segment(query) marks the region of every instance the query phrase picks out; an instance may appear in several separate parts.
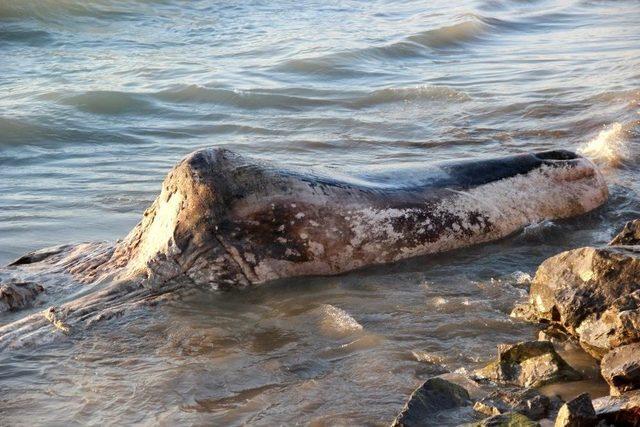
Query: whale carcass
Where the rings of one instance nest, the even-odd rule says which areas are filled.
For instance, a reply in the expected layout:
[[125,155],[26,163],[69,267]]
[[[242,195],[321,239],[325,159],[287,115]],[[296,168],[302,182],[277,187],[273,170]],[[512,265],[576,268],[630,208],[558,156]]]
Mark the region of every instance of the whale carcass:
[[[160,195],[145,212],[141,221],[123,240],[115,243],[90,243],[62,246],[29,253],[0,271],[0,300],[8,310],[18,308],[49,292],[43,276],[64,275],[79,284],[91,284],[96,291],[35,314],[64,332],[72,322],[101,320],[129,306],[158,299],[167,293],[189,286],[228,288],[256,285],[282,278],[305,275],[332,275],[374,264],[391,263],[405,258],[441,252],[502,238],[532,223],[548,219],[565,218],[583,214],[601,205],[608,197],[607,184],[592,162],[569,151],[559,150],[494,158],[446,162],[406,167],[391,171],[371,171],[356,176],[284,167],[246,157],[222,148],[197,150],[178,163],[165,178]],[[18,328],[26,319],[0,328],[0,342],[10,328]]]

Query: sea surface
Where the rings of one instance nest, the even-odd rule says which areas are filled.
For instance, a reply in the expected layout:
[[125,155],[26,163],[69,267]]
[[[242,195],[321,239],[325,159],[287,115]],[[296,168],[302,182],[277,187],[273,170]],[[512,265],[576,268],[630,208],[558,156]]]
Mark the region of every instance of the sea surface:
[[[568,248],[607,242],[626,220],[640,217],[640,4],[637,0],[287,1],[69,0],[0,0],[0,265],[30,250],[69,242],[115,240],[124,236],[159,192],[164,174],[182,157],[200,147],[218,146],[288,165],[323,167],[349,173],[364,167],[499,155],[560,148],[581,151],[602,167],[612,192],[607,205],[581,218],[536,224],[502,241],[439,256],[431,256],[336,277],[297,279],[239,292],[203,291],[127,318],[111,320],[72,338],[0,353],[0,425],[100,425],[386,425],[392,420],[412,390],[432,374],[476,368],[496,354],[496,344],[535,338],[535,327],[508,318],[512,305],[525,297],[526,282],[543,259]],[[568,395],[584,389],[603,395],[607,388],[594,378],[553,391]],[[572,355],[595,377],[582,355]],[[456,425],[456,417],[440,423]],[[16,317],[5,315],[0,324]]]

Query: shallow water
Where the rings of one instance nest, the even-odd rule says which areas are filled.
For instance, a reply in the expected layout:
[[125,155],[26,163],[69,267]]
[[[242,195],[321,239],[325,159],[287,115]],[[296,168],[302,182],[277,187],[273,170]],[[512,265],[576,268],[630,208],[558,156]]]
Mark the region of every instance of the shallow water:
[[[535,330],[506,316],[514,302],[524,295],[517,282],[518,272],[532,274],[541,260],[568,247],[606,242],[627,219],[638,217],[640,62],[640,4],[636,1],[484,0],[467,1],[221,2],[162,0],[0,0],[0,262],[5,263],[29,250],[72,241],[114,240],[129,231],[159,190],[162,177],[177,160],[196,148],[217,145],[273,161],[343,170],[558,148],[580,150],[600,163],[612,187],[609,204],[583,218],[536,225],[501,242],[435,257],[429,257],[332,278],[299,279],[235,293],[201,292],[132,318],[109,321],[80,338],[0,354],[0,414],[9,424],[176,424],[384,424],[391,420],[413,388],[431,374],[477,366],[495,354],[495,344],[533,338]],[[2,324],[16,315],[0,317]]]

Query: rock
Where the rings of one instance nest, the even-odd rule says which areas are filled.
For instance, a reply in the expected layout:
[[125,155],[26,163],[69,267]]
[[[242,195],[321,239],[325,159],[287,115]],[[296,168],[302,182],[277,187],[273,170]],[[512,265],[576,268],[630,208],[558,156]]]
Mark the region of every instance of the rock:
[[555,422],[555,427],[591,427],[597,424],[596,414],[589,395],[590,394],[584,393],[571,400],[564,404],[560,409]]
[[619,395],[624,392],[640,388],[640,343],[625,345],[612,350],[604,356],[601,362],[601,373],[603,377],[611,387],[611,394]]
[[496,381],[510,383],[526,387],[537,387],[559,381],[572,381],[581,379],[581,375],[567,364],[557,353],[551,343],[547,341],[532,341],[508,345],[499,345],[499,358],[482,369],[475,372],[478,376]]
[[621,396],[608,396],[596,399],[592,401],[593,406],[595,410],[598,421],[612,424],[617,427],[625,427],[627,426],[636,427],[640,426],[640,391],[627,392]]
[[563,345],[569,343],[575,339],[563,329],[555,325],[549,325],[546,329],[539,331],[538,336],[538,341],[549,341],[553,344],[561,344]]
[[434,425],[434,415],[441,411],[454,408],[468,405],[471,403],[469,394],[463,387],[443,379],[435,377],[428,380],[421,386],[412,393],[411,397],[393,423],[392,426],[400,427],[421,426]]
[[561,253],[544,261],[538,269],[531,288],[530,301],[540,317],[561,323],[570,332],[574,331],[585,318],[591,314],[598,312],[601,307],[609,307],[615,300],[640,288],[640,258],[635,251],[622,247],[604,247],[600,248],[586,247]]
[[471,400],[475,401],[486,397],[491,391],[493,387],[489,388],[486,384],[482,384],[474,380],[467,375],[455,372],[451,372],[447,373],[441,374],[435,378],[440,378],[455,384],[465,389],[468,393]]
[[475,425],[481,427],[533,427],[541,425],[518,413],[505,413],[507,414],[496,415],[486,419]]
[[6,311],[14,310],[31,305],[38,295],[44,291],[44,288],[39,284],[32,282],[11,282],[0,283],[0,313]]
[[640,220],[636,219],[637,220],[630,221],[626,223],[621,232],[616,235],[610,243],[610,245],[640,245]]
[[510,313],[510,317],[516,318],[522,320],[530,322],[537,322],[545,319],[539,319],[538,313],[533,305],[527,302],[528,303],[524,303],[516,304]]
[[509,412],[510,408],[500,400],[495,400],[492,398],[486,397],[474,403],[473,409],[477,412],[490,416],[499,415],[504,413]]
[[628,246],[608,246],[599,248],[587,247],[564,252],[544,261],[538,270],[532,284],[529,302],[536,313],[538,319],[558,323],[571,334],[579,338],[584,349],[598,360],[611,349],[617,346],[640,340],[640,247]]
[[548,416],[551,405],[551,400],[534,389],[508,388],[502,388],[475,402],[473,409],[486,415],[498,415],[511,412],[516,412],[524,415],[533,420],[539,420]]
[[599,313],[595,313],[586,318],[575,331],[579,337],[581,346],[598,359],[602,358],[609,350],[620,346],[640,340],[640,291],[634,291],[613,301],[608,308]]

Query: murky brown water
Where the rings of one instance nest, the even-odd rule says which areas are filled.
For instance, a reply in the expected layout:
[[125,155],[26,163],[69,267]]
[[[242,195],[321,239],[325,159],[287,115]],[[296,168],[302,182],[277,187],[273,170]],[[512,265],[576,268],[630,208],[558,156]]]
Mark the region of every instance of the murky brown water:
[[[126,234],[158,192],[163,175],[182,155],[202,146],[221,145],[243,153],[293,164],[345,169],[557,148],[580,149],[601,164],[612,186],[609,204],[583,218],[536,225],[508,239],[488,245],[330,278],[299,279],[232,293],[199,292],[155,309],[107,322],[72,339],[0,353],[0,424],[18,425],[189,424],[387,424],[413,388],[430,375],[450,370],[475,368],[495,354],[496,344],[534,338],[535,328],[507,317],[514,302],[525,295],[518,282],[548,256],[572,247],[606,242],[624,221],[639,216],[637,145],[640,93],[640,5],[637,1],[475,0],[460,2],[230,2],[27,0],[0,0],[0,260],[2,264],[31,249],[72,241],[113,240]],[[548,390],[568,395],[586,388],[597,394],[607,391],[594,380]],[[0,316],[0,325],[23,315],[13,313]],[[588,369],[581,355],[567,356]]]

